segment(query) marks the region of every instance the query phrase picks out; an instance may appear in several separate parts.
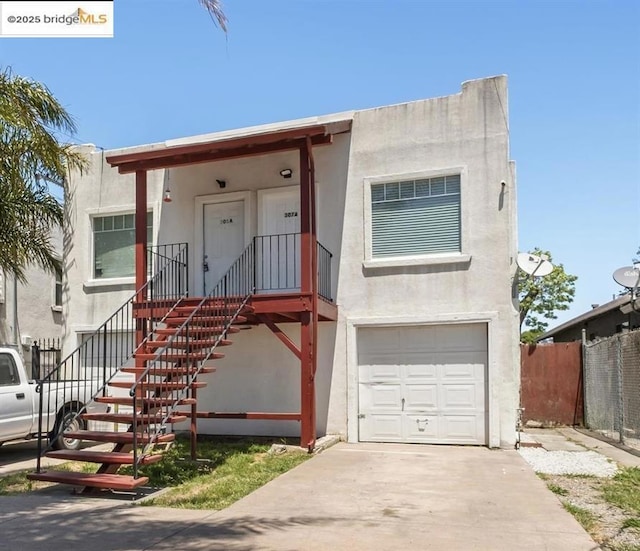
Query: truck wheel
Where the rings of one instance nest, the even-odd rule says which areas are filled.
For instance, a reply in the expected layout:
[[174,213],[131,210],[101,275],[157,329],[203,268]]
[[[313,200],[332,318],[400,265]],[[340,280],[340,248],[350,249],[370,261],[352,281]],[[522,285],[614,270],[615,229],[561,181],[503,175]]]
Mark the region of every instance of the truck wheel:
[[59,414],[59,415],[53,435],[58,435],[56,439],[52,442],[52,448],[60,450],[78,450],[83,440],[64,437],[64,431],[76,431],[85,429],[84,423],[81,419],[76,417],[77,413],[77,409],[66,409]]

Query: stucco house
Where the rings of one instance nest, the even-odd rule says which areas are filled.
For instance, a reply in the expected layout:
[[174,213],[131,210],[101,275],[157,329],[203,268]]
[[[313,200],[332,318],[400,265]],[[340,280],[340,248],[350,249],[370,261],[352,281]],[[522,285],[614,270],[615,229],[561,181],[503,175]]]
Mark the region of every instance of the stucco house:
[[[36,265],[27,266],[25,283],[18,281],[10,274],[3,273],[0,269],[0,343],[14,345],[24,357],[27,364],[31,359],[31,347],[34,342],[41,340],[57,344],[63,333],[63,271],[57,269],[55,273],[46,272]],[[51,241],[61,260],[63,255],[62,230],[58,228],[52,232]]]
[[[128,363],[130,377],[146,376],[160,364],[165,375],[201,360],[208,368],[187,384],[190,399],[180,398],[181,414],[167,414],[177,431],[196,427],[199,433],[301,436],[303,446],[313,447],[317,435],[337,434],[350,441],[441,443],[514,447],[519,386],[518,308],[514,282],[517,250],[515,169],[509,155],[507,78],[502,76],[464,82],[460,94],[191,137],[111,151],[84,146],[91,168],[70,176],[65,261],[69,295],[64,302],[67,353],[101,329],[92,346]],[[204,328],[226,324],[218,335],[215,355],[199,352],[188,361],[185,350],[205,349]],[[125,302],[135,323],[100,325]],[[119,382],[137,397],[146,383]],[[155,397],[154,407],[164,407],[166,399]],[[168,377],[162,389],[177,388]],[[131,398],[122,397],[119,403],[131,405]],[[168,338],[183,340],[166,347]],[[98,358],[94,349],[84,354]]]

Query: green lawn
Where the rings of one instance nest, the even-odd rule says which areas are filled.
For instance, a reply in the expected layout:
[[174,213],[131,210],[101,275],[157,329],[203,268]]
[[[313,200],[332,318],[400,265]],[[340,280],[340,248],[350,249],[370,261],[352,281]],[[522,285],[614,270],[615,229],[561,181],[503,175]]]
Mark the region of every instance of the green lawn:
[[[198,458],[195,462],[190,459],[189,439],[179,437],[171,448],[165,452],[163,461],[139,468],[139,474],[149,477],[149,487],[172,488],[157,498],[145,501],[144,505],[152,505],[181,508],[218,510],[226,507],[280,475],[310,458],[309,454],[297,451],[274,454],[267,453],[273,443],[281,444],[286,442],[281,440],[238,438],[201,438],[198,442]],[[50,483],[33,482],[26,479],[26,471],[0,477],[0,495],[13,495],[51,487]],[[95,470],[95,465],[83,463],[67,463],[54,467],[60,470],[88,471]],[[127,466],[120,469],[119,474],[132,474],[132,467]]]

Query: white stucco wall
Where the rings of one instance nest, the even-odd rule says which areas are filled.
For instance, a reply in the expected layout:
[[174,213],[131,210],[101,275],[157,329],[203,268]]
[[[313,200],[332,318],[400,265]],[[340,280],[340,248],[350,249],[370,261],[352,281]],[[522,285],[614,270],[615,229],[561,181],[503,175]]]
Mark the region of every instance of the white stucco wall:
[[[353,124],[337,301],[341,310],[336,342],[328,431],[343,432],[348,425],[352,437],[355,430],[357,367],[348,347],[355,344],[354,331],[358,324],[450,323],[463,320],[489,323],[489,433],[491,446],[511,446],[515,441],[515,414],[519,385],[517,310],[512,299],[512,283],[516,268],[515,184],[509,160],[507,121],[507,90],[505,76],[463,83],[462,94],[357,112]],[[471,257],[469,261],[462,259],[417,260],[411,265],[371,267],[365,263],[365,187],[368,181],[396,181],[418,176],[447,175],[461,172],[461,229],[462,253]],[[347,380],[347,393],[342,387]]]
[[[333,253],[332,274],[333,292],[339,307],[339,321],[321,323],[317,381],[318,433],[338,433],[353,439],[357,406],[357,368],[354,364],[355,329],[361,324],[450,323],[465,320],[489,324],[489,444],[511,446],[515,441],[515,411],[518,399],[519,377],[517,310],[512,295],[516,251],[515,168],[509,163],[506,77],[498,77],[464,83],[461,94],[354,113],[352,132],[335,136],[333,145],[314,148],[318,194],[318,239]],[[366,257],[366,187],[372,181],[392,181],[409,177],[461,173],[462,258],[416,259],[408,263],[373,266]],[[189,242],[192,289],[201,265],[201,243],[195,221],[196,202],[204,197],[240,192],[249,199],[249,236],[257,232],[257,190],[298,184],[298,153],[287,152],[150,172],[148,178],[149,207],[154,210],[154,227],[157,242]],[[64,317],[69,346],[75,343],[75,333],[97,326],[134,292],[132,282],[120,282],[107,286],[91,282],[91,215],[134,209],[134,176],[121,176],[104,162],[104,152],[92,151],[90,171],[72,177],[66,257],[69,293]],[[226,359],[217,361],[218,372],[207,376],[210,386],[199,393],[199,409],[215,411],[297,411],[299,407],[299,361],[263,326],[234,336],[234,346],[225,348]],[[200,421],[201,430],[228,433],[297,435],[297,422]],[[299,340],[299,325],[282,325],[295,341]],[[294,178],[283,181],[278,171],[293,167]],[[171,187],[172,203],[161,202],[164,187]],[[218,189],[216,178],[228,182],[224,190]]]
[[[0,280],[0,284],[3,288],[0,294],[4,299],[0,302],[0,342],[11,344],[21,344],[19,349],[28,362],[30,359],[30,345],[21,343],[39,339],[56,339],[62,337],[62,308],[55,306],[55,276],[32,264],[26,271],[26,283],[18,282],[15,288],[12,275],[4,275]],[[63,249],[62,230],[58,228],[52,232],[51,242],[62,259]],[[15,319],[15,304],[17,300],[17,319]],[[18,343],[15,343],[16,332]]]

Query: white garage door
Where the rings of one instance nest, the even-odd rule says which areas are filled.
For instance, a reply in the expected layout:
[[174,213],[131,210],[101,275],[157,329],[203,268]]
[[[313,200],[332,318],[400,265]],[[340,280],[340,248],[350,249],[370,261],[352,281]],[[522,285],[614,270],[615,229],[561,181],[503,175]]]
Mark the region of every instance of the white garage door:
[[359,441],[464,444],[485,445],[486,405],[487,324],[455,324],[430,326],[376,327],[359,328],[357,337],[359,374]]

